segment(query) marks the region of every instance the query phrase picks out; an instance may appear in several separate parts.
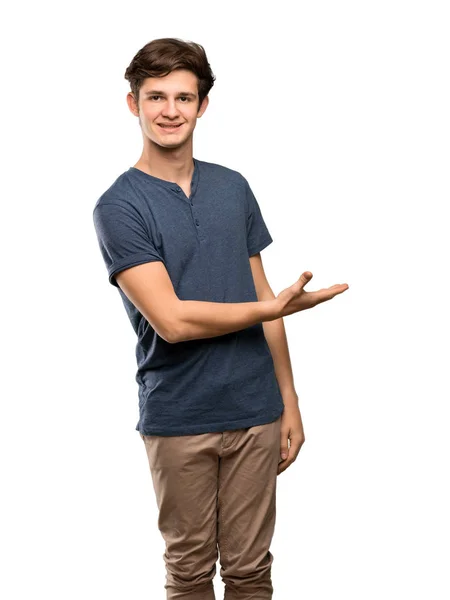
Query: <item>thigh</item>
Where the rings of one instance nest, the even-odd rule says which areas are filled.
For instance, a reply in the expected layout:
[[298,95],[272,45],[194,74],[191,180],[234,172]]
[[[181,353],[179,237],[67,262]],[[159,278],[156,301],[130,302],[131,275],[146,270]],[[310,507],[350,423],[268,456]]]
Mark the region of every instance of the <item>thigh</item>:
[[207,434],[180,436],[141,436],[144,440],[159,512],[158,527],[167,544],[167,554],[171,560],[183,560],[184,556],[189,556],[189,563],[192,559],[192,549],[198,548],[199,553],[197,558],[200,562],[203,557],[208,564],[217,547],[217,497],[218,463],[217,441],[221,434]]
[[281,417],[270,423],[240,430],[236,434],[231,445],[222,454],[219,475],[219,512],[218,517],[219,541],[222,569],[222,576],[226,579],[245,577],[257,567],[269,569],[272,559],[269,548],[274,532],[276,509],[276,491],[278,462],[280,457]]

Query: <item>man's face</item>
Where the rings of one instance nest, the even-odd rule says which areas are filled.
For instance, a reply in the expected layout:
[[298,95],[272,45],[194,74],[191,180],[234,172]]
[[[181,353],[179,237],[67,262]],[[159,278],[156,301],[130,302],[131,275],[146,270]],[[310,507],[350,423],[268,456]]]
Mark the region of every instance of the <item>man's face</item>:
[[[196,125],[197,120],[203,113],[208,103],[208,97],[204,99],[202,106],[198,110],[198,85],[197,78],[193,72],[184,69],[174,71],[163,77],[145,79],[140,89],[139,96],[139,114],[142,131],[151,141],[160,146],[168,148],[174,148],[183,145],[191,136]],[[136,104],[129,101],[130,109],[136,114]],[[175,124],[177,127],[168,127]]]

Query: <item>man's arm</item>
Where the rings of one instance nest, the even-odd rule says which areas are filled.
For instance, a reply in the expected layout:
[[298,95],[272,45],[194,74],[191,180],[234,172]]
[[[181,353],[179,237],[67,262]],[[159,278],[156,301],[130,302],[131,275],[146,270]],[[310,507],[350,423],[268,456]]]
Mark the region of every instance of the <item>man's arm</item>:
[[243,329],[261,322],[278,321],[278,325],[270,328],[264,328],[275,363],[281,391],[285,394],[292,393],[293,384],[284,326],[281,317],[309,308],[330,299],[349,288],[347,284],[339,284],[313,292],[304,292],[303,287],[312,277],[311,272],[304,272],[298,280],[275,297],[263,274],[261,258],[257,259],[252,257],[251,263],[256,283],[258,302],[224,303],[187,300],[180,300],[177,296],[166,268],[162,261],[157,260],[144,263],[112,273],[122,291],[147,320],[161,337],[170,343],[217,336]]
[[277,318],[279,311],[275,297],[264,301],[233,303],[224,303],[201,301],[184,300],[179,304],[177,341],[214,337],[246,328],[259,323]]
[[[272,355],[276,376],[283,398],[284,406],[293,405],[298,405],[298,398],[295,390],[292,370],[283,318],[280,317],[263,324],[264,333]],[[259,253],[249,257],[253,278],[258,299],[261,303],[273,301],[275,296],[266,278],[262,262],[261,254]]]
[[217,336],[240,330],[258,323],[278,318],[280,312],[279,303],[273,298],[262,301],[235,303],[223,303],[203,301],[181,300],[177,297],[165,265],[160,261],[153,261],[125,269],[115,275],[117,283],[128,298],[147,320],[161,337],[170,343]]

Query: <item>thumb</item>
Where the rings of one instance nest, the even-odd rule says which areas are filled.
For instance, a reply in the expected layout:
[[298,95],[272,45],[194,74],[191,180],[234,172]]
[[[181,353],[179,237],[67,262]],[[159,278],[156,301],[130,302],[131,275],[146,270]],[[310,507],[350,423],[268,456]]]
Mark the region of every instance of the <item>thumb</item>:
[[308,271],[304,271],[298,280],[301,284],[302,289],[312,278],[313,276],[312,272]]
[[289,451],[288,444],[288,435],[286,434],[282,434],[281,439],[281,450],[280,448],[281,457],[283,460],[288,458]]

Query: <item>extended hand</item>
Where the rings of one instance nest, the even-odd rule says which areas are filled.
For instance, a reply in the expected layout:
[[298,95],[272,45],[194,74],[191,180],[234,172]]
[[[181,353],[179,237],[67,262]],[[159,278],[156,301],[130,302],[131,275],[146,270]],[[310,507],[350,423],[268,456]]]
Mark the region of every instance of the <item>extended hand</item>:
[[338,294],[342,293],[349,288],[348,284],[336,284],[328,288],[323,288],[317,291],[310,292],[304,291],[304,286],[314,277],[310,271],[305,271],[295,283],[278,294],[276,300],[279,305],[282,317],[316,306],[318,304],[331,299]]

